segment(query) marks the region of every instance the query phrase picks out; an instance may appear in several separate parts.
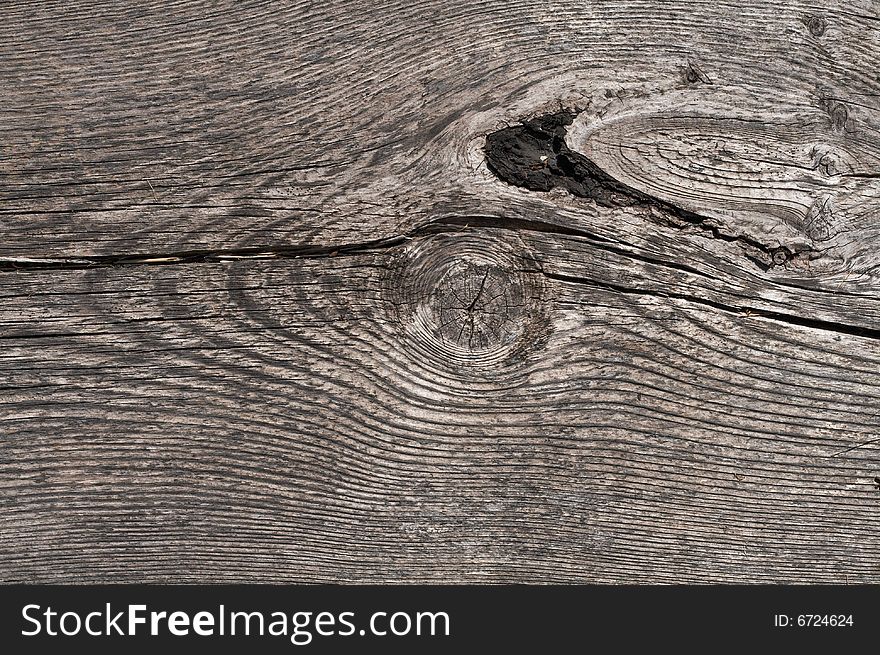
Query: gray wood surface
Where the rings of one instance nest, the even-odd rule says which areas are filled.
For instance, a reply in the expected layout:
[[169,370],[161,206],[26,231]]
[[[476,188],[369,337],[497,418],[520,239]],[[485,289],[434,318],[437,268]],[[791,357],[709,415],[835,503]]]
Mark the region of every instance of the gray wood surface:
[[880,5],[876,2],[420,2],[8,2],[0,8],[0,582],[880,582]]

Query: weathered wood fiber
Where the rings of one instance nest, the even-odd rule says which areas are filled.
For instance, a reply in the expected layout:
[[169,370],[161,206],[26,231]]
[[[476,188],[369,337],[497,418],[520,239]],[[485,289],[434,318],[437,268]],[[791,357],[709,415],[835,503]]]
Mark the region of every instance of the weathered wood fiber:
[[[437,335],[442,290],[426,298],[406,271],[471,262],[511,271],[523,246],[542,255],[549,245],[541,239],[488,230],[414,240],[398,251],[311,260],[17,273],[4,295],[4,578],[34,580],[505,580],[602,581],[873,580],[879,551],[875,446],[850,449],[875,438],[879,392],[874,341],[712,309],[651,294],[623,294],[589,283],[548,280],[524,262],[516,279],[542,302],[531,316],[511,308],[519,330],[508,343],[488,337],[469,348]],[[567,251],[551,242],[555,259]],[[580,264],[585,274],[602,264]]]
[[537,3],[6,3],[0,13],[0,582],[250,581],[595,582],[880,582],[880,102],[880,6],[874,2],[611,2]]

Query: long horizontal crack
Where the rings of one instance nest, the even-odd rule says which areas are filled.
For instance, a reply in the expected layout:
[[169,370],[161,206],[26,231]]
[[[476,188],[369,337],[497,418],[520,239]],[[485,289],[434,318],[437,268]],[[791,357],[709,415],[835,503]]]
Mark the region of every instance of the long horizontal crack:
[[641,261],[702,276],[707,275],[695,267],[641,255],[616,244],[613,240],[588,231],[539,220],[519,219],[500,216],[472,216],[444,216],[423,224],[406,233],[368,241],[324,246],[294,245],[229,249],[195,249],[170,252],[136,253],[113,255],[43,258],[12,258],[0,259],[0,271],[41,270],[75,270],[140,265],[156,265],[213,263],[246,259],[273,259],[316,258],[364,253],[398,246],[414,238],[436,234],[449,233],[471,228],[537,232],[583,238],[606,250]]
[[[362,242],[323,246],[292,245],[269,248],[258,247],[233,249],[189,250],[166,253],[149,253],[80,257],[38,258],[14,258],[0,259],[0,272],[62,270],[79,270],[136,266],[153,266],[226,262],[240,260],[289,259],[312,259],[348,255],[364,254],[398,247],[417,237],[456,232],[470,228],[536,232],[565,235],[589,240],[597,247],[645,262],[686,271],[706,277],[705,273],[686,265],[652,258],[637,254],[614,244],[612,240],[587,231],[538,220],[516,219],[497,216],[454,216],[440,218],[424,224],[407,233]],[[751,307],[742,307],[674,292],[661,292],[614,285],[584,277],[570,276],[539,270],[547,278],[565,282],[587,284],[626,294],[646,295],[684,300],[735,314],[748,313],[793,325],[880,340],[880,330],[830,321],[804,318],[799,316]]]
[[880,340],[880,330],[831,321],[807,318],[795,315],[752,307],[737,306],[691,295],[674,292],[657,291],[612,284],[581,276],[572,276],[540,270],[540,273],[549,279],[568,283],[583,284],[624,294],[674,299],[701,305],[731,314],[757,316],[792,325],[831,332]]
[[609,175],[589,158],[569,148],[565,139],[567,128],[576,117],[576,113],[564,110],[557,113],[544,115],[492,133],[487,136],[485,150],[487,166],[499,178],[509,184],[535,191],[545,192],[557,187],[566,189],[575,196],[591,199],[602,207],[647,207],[663,213],[669,223],[695,225],[717,239],[746,246],[746,256],[764,271],[784,263],[800,252],[784,247],[773,248],[747,235],[729,235],[724,233],[706,217],[635,189]]
[[555,234],[585,239],[608,251],[654,265],[679,270],[704,277],[710,277],[697,268],[676,262],[654,258],[617,245],[613,240],[588,231],[539,220],[522,219],[499,216],[471,216],[442,217],[428,222],[406,233],[369,241],[325,246],[295,245],[230,249],[198,249],[169,252],[139,253],[116,255],[40,258],[12,258],[0,259],[0,272],[32,270],[77,270],[126,266],[214,263],[241,260],[316,258],[363,253],[395,247],[417,237],[460,231],[464,229],[497,229]]
[[391,237],[356,243],[322,246],[293,245],[289,246],[240,248],[236,249],[199,249],[160,253],[143,253],[116,255],[44,258],[12,258],[0,259],[0,272],[31,270],[76,270],[143,265],[159,265],[212,263],[248,259],[252,260],[267,259],[318,258],[334,256],[342,254],[354,254],[399,246],[411,237],[407,235],[399,235]]

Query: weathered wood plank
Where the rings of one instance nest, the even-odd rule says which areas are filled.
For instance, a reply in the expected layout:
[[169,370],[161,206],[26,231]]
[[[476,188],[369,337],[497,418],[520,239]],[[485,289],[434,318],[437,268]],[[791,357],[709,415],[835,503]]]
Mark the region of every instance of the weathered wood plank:
[[[374,253],[313,259],[60,271],[5,273],[2,304],[3,528],[0,544],[3,580],[606,581],[877,581],[879,548],[876,436],[880,412],[880,380],[874,340],[724,312],[652,293],[624,294],[583,281],[564,282],[541,275],[531,261],[549,255],[541,235],[474,229],[428,237]],[[510,275],[498,301],[490,279],[474,306],[477,337],[466,343],[443,320],[469,327],[450,292],[462,293],[465,309],[485,273]],[[559,242],[549,254],[582,267],[580,252]],[[500,323],[484,323],[494,310],[504,313]]]
[[[675,186],[665,169],[670,156],[683,167],[714,157],[721,166],[730,152],[738,156],[738,173],[753,185],[773,179],[757,156],[779,143],[798,144],[797,152],[777,153],[786,165],[822,165],[836,173],[821,183],[844,191],[859,182],[839,176],[872,170],[877,161],[877,45],[880,24],[875,3],[767,2],[743,10],[739,3],[693,2],[658,5],[650,2],[553,3],[530,6],[493,2],[476,12],[471,3],[335,5],[326,11],[305,3],[225,3],[177,2],[105,7],[79,3],[9,4],[0,16],[3,158],[0,166],[5,256],[112,254],[265,245],[356,241],[406,232],[437,214],[438,206],[479,214],[511,202],[502,184],[480,182],[481,157],[472,152],[488,131],[561,103],[588,105],[588,117],[630,115],[625,122],[653,145],[635,171],[642,187],[657,178]],[[638,147],[627,133],[600,130],[592,149],[613,150],[600,165],[627,166],[615,149]],[[756,105],[771,122],[751,131],[738,124],[733,136],[723,122],[736,115],[754,118]],[[709,178],[703,198],[732,192],[723,178]],[[789,203],[792,222],[804,218],[806,199]],[[661,105],[663,125],[653,122]]]
[[880,580],[877,430],[880,419],[880,258],[877,215],[880,210],[880,16],[876,2],[717,2],[383,3],[181,2],[7,4],[0,9],[0,393],[0,581],[183,581],[876,582]]

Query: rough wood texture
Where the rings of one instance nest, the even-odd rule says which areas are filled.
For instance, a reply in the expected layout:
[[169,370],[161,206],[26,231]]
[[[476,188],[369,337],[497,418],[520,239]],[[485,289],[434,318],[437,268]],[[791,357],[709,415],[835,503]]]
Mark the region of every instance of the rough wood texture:
[[237,581],[620,582],[880,582],[880,246],[880,7],[874,2],[612,2],[537,3],[8,3],[0,9],[0,500],[0,580],[7,582]]

